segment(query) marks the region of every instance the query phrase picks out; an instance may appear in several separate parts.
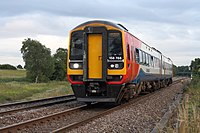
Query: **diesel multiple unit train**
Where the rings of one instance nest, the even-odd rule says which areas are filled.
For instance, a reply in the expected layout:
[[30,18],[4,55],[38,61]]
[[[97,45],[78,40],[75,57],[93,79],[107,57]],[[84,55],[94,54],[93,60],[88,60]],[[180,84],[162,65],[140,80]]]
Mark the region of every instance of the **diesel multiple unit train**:
[[113,102],[118,103],[124,100],[128,100],[143,91],[153,91],[162,87],[167,86],[172,83],[172,68],[173,64],[171,59],[165,56],[158,50],[148,45],[130,33],[128,31],[125,27],[120,24],[116,24],[111,22],[105,21],[101,21],[97,20],[95,21],[89,21],[79,25],[73,29],[70,33],[69,49],[68,53],[67,66],[67,73],[68,79],[71,84],[74,93],[78,101],[82,101],[87,103],[96,102]]

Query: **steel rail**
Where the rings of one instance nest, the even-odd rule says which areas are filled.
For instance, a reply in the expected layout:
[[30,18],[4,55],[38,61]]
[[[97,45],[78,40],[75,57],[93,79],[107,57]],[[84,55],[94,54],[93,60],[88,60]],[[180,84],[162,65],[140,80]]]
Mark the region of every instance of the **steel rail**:
[[0,104],[0,108],[8,107],[9,106],[13,106],[27,104],[40,102],[44,101],[57,99],[62,98],[75,96],[71,94],[69,95],[60,96],[54,97],[46,98],[35,100],[28,101],[18,102],[11,103],[5,104]]

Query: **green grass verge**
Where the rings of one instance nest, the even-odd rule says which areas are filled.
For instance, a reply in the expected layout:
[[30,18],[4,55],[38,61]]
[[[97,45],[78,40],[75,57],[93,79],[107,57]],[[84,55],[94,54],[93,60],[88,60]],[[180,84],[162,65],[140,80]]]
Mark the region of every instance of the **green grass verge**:
[[52,81],[54,82],[44,83],[39,83],[39,84],[23,82],[19,83],[20,82],[12,82],[0,83],[0,103],[10,102],[22,100],[32,100],[42,98],[57,96],[69,94],[72,94],[72,91],[70,86],[68,82],[64,81]]
[[[200,79],[193,79],[189,86],[186,87],[185,91],[185,95],[181,104],[178,110],[178,132],[183,133],[199,133],[200,131]],[[171,130],[174,132],[176,131]]]
[[200,79],[193,79],[189,87],[186,91],[186,94],[182,103],[182,105],[180,109],[179,110],[179,121],[180,119],[179,127],[179,131],[182,133],[199,133],[200,131]]
[[169,121],[167,126],[165,127],[165,131],[162,132],[173,133],[200,133],[200,79],[196,79],[196,78],[189,83],[186,82],[186,86],[184,86],[184,96],[182,101],[179,107],[178,106],[178,111],[174,113],[172,117]]
[[59,96],[73,93],[69,83],[65,81],[54,81],[46,83],[39,83],[37,84],[28,82],[26,78],[26,70],[0,70],[0,103],[12,102],[19,101],[33,100],[38,99],[50,97]]

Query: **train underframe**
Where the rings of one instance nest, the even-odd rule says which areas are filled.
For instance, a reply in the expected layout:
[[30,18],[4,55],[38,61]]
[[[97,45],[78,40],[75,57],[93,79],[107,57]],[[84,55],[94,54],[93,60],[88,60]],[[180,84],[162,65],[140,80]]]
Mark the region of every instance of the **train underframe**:
[[98,102],[109,102],[120,103],[123,101],[127,101],[135,96],[136,96],[142,92],[152,92],[158,89],[168,86],[172,83],[172,78],[164,78],[166,79],[162,79],[150,81],[142,81],[138,83],[114,84],[108,84],[105,82],[84,82],[84,84],[73,84],[72,87],[73,90],[75,95],[76,96],[78,101],[87,102],[85,103]]

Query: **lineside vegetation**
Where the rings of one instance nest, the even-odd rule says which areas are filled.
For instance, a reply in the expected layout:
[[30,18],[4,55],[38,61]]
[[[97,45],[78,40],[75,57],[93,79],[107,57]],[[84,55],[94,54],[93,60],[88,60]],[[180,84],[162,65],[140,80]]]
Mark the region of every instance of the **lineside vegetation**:
[[176,133],[174,132],[185,133],[199,133],[200,131],[200,58],[197,58],[191,62],[191,66],[190,67],[192,71],[192,80],[188,86],[187,85],[185,89],[185,93],[182,101],[178,109],[177,116],[177,122],[176,126],[172,126],[173,125],[171,122],[171,124],[169,123],[171,126],[169,127],[167,128],[167,132]]
[[199,133],[200,131],[200,79],[196,79],[192,81],[187,90],[185,96],[181,105],[179,108],[179,113],[178,117],[179,123],[178,128],[179,132],[184,133]]

